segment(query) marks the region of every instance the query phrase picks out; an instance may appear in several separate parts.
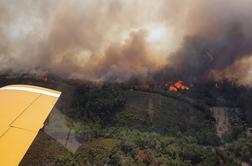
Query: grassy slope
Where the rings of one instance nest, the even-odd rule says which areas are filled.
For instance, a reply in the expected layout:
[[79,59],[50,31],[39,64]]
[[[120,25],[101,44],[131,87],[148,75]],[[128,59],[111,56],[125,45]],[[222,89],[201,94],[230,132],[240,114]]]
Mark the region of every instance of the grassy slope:
[[213,133],[215,133],[214,122],[213,118],[208,110],[196,108],[191,104],[182,100],[178,100],[173,98],[163,96],[159,94],[137,91],[129,91],[127,94],[127,98],[126,103],[122,111],[116,115],[115,120],[113,125],[127,127],[147,131],[154,131],[163,134],[172,135],[176,135],[180,132],[187,135],[196,136],[202,135],[206,131]]

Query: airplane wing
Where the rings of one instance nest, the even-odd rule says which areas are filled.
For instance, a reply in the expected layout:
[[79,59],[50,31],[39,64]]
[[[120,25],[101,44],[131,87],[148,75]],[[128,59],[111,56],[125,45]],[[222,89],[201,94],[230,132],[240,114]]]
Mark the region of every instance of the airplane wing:
[[26,85],[11,85],[0,88],[0,166],[17,166],[20,162],[24,156],[29,147],[32,143],[39,131],[43,126],[43,124],[59,97],[61,93],[53,90],[39,87]]

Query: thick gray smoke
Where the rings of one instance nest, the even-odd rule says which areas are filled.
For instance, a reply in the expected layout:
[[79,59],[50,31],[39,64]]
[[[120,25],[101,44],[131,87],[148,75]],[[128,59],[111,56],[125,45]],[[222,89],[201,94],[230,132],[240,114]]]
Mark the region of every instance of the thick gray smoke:
[[172,64],[167,65],[163,75],[168,78],[173,78],[175,77],[189,81],[195,81],[209,79],[232,79],[236,81],[244,81],[244,77],[248,76],[251,63],[245,63],[244,59],[248,60],[252,54],[252,32],[251,28],[252,22],[250,9],[252,4],[252,1],[243,0],[245,1],[233,1],[207,1],[198,3],[189,11],[188,16],[189,20],[188,25],[189,33],[185,36],[181,46],[174,53],[170,54],[168,59]]
[[74,0],[46,0],[42,1],[26,0],[0,0],[0,72],[10,69],[16,72],[50,72],[68,77],[75,77],[83,79],[96,80],[124,81],[134,77],[145,79],[152,78],[157,72],[157,78],[172,79],[180,79],[192,82],[200,80],[215,79],[232,79],[239,83],[252,83],[251,75],[252,67],[252,37],[251,0],[211,0],[182,0],[178,1],[168,0]]

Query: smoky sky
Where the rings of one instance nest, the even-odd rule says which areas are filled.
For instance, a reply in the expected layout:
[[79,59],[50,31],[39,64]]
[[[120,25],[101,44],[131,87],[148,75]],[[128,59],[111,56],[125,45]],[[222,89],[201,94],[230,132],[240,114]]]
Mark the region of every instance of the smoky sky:
[[[249,67],[251,64],[242,62],[241,59],[249,59],[252,51],[252,45],[251,30],[248,29],[252,24],[249,9],[252,1],[241,1],[241,3],[237,3],[233,1],[230,1],[224,5],[224,1],[214,1],[212,2],[200,3],[195,6],[197,10],[193,11],[189,16],[193,22],[189,23],[189,29],[193,26],[191,32],[184,36],[182,43],[179,48],[168,57],[168,59],[172,64],[167,65],[163,71],[163,76],[168,78],[175,77],[189,81],[195,81],[209,79],[227,79],[231,78],[240,81],[244,79],[243,77],[249,77]],[[231,73],[227,74],[230,69],[232,68],[233,75],[237,75],[237,78],[233,77]],[[234,64],[236,69],[234,71]]]
[[181,79],[187,81],[193,81],[211,79],[234,79],[240,83],[250,83],[252,46],[252,25],[251,0],[242,0],[238,1],[232,0],[180,0],[176,1],[170,0],[90,0],[46,0],[42,1],[24,0],[0,0],[0,71],[10,69],[16,72],[48,71],[65,77],[82,79],[120,82],[128,80],[132,77],[137,77],[143,79],[157,78],[162,79]]

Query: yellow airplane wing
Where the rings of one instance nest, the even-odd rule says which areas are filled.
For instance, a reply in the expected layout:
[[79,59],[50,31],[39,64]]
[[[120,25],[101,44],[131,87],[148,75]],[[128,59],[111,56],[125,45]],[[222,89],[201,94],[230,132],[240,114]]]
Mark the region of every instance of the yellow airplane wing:
[[43,124],[59,97],[61,93],[60,92],[49,89],[34,86],[22,85],[11,85],[0,88],[0,166],[17,166],[24,156],[29,147],[32,143],[40,129],[43,127]]

